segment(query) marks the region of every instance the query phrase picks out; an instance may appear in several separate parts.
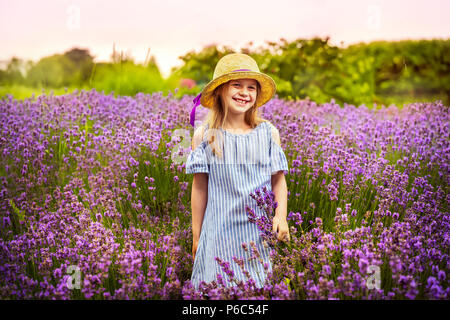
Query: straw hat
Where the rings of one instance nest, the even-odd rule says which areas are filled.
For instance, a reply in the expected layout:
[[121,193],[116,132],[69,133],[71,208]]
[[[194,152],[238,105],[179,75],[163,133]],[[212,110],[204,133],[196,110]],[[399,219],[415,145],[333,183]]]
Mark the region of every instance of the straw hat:
[[261,91],[258,95],[255,103],[255,107],[260,107],[270,100],[276,92],[276,85],[273,79],[269,76],[259,71],[259,67],[254,59],[248,55],[240,53],[231,53],[221,58],[218,62],[215,68],[212,80],[205,86],[200,94],[193,100],[194,104],[190,117],[190,122],[192,126],[194,126],[195,116],[195,110],[198,105],[201,105],[207,108],[213,108],[214,99],[213,92],[218,86],[231,80],[247,78],[254,79],[261,85]]

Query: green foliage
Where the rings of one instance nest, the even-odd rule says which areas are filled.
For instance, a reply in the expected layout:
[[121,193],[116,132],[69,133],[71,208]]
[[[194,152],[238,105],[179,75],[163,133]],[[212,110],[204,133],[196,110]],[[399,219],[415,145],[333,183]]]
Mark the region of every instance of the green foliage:
[[24,83],[25,81],[23,74],[22,66],[23,62],[19,59],[15,57],[13,57],[8,64],[6,70],[0,70],[0,85],[6,85],[14,83]]
[[325,92],[336,100],[336,102],[342,105],[344,102],[356,105],[366,104],[370,107],[374,101],[375,103],[375,86],[373,65],[375,58],[372,56],[360,56],[355,52],[346,52],[346,54],[342,56],[342,58],[335,61],[336,71],[342,77],[331,77],[327,83]]
[[216,62],[226,55],[234,51],[230,48],[225,46],[223,50],[220,52],[216,45],[211,45],[204,48],[200,53],[196,53],[193,51],[188,52],[186,55],[179,57],[185,63],[181,69],[172,69],[172,73],[177,74],[185,78],[190,78],[195,80],[199,86],[205,85],[212,79]]
[[16,205],[13,200],[9,199],[9,204],[12,209],[11,220],[12,225],[13,223],[13,231],[15,235],[20,234],[22,230],[22,228],[21,224],[25,222],[25,212],[19,209]]
[[87,82],[90,78],[91,73],[94,65],[93,58],[89,53],[88,50],[78,49],[79,48],[74,48],[64,54],[76,67],[74,73],[74,75],[70,84],[79,86],[80,87]]
[[[328,43],[329,38],[314,38],[309,40],[299,39],[291,42],[281,39],[279,43],[269,42],[267,47],[250,48],[252,47],[241,48],[241,52],[251,55],[257,62],[261,71],[271,76],[276,81],[278,97],[286,99],[310,99],[320,103],[328,102],[333,98],[338,104],[348,103],[356,105],[366,104],[367,107],[372,107],[374,103],[388,105],[394,102],[400,104],[415,101],[433,101],[439,99],[448,106],[450,99],[450,40],[430,40],[389,42],[385,41],[357,44],[344,48],[333,46]],[[191,52],[181,58],[186,64],[174,71],[182,77],[192,77],[200,86],[212,78],[213,69],[219,58],[231,51],[227,48],[219,49],[215,46],[205,48],[197,54]]]
[[[332,61],[338,56],[338,49],[327,44],[328,39],[324,40],[315,38],[311,40],[300,39],[289,43],[282,38],[280,44],[269,42],[269,49],[257,49],[254,54],[250,53],[255,59],[261,67],[261,71],[266,73],[273,77],[277,83],[282,81],[282,90],[277,92],[280,97],[290,96],[296,99],[304,99],[307,97],[318,102],[327,102],[327,96],[322,93],[325,89],[324,86],[331,77]],[[290,83],[289,87],[286,83]]]
[[28,73],[27,78],[27,83],[32,86],[58,87],[65,86],[69,85],[71,80],[70,78],[74,71],[75,73],[75,66],[71,60],[66,57],[62,55],[57,54],[52,56],[41,59],[36,65],[32,66]]
[[116,64],[108,64],[104,63],[96,65],[95,72],[91,79],[93,87],[100,91],[104,90],[106,94],[112,91],[117,94],[122,95],[128,95],[133,96],[139,92],[148,93],[162,91],[164,88],[164,81],[159,72],[152,72],[142,65],[136,65],[132,62],[123,62]]
[[89,79],[93,66],[93,58],[87,50],[74,48],[61,55],[57,54],[42,58],[36,63],[29,61],[25,62],[15,57],[9,62],[6,70],[0,72],[0,84],[4,86],[19,85],[24,85],[32,87],[60,88],[64,86],[74,86],[81,87]]
[[[267,46],[255,48],[250,45],[241,49],[241,52],[251,55],[257,62],[261,71],[271,76],[276,81],[278,97],[288,100],[299,99],[310,99],[319,103],[324,103],[334,99],[340,106],[345,103],[368,106],[394,104],[401,106],[406,103],[441,100],[445,105],[450,105],[450,40],[410,40],[393,42],[381,41],[354,44],[346,48],[331,45],[328,38],[299,39],[289,42],[282,38],[279,42],[267,42]],[[199,52],[191,51],[178,58],[185,63],[180,67],[172,68],[170,76],[164,80],[153,56],[143,65],[135,64],[132,58],[113,52],[111,63],[95,63],[87,50],[74,48],[62,55],[55,55],[43,58],[36,64],[29,62],[25,64],[19,59],[13,57],[6,70],[0,70],[0,97],[9,93],[18,98],[32,95],[17,84],[33,87],[32,92],[38,91],[42,88],[59,90],[63,87],[74,88],[94,88],[107,94],[126,95],[133,96],[139,92],[150,93],[162,91],[163,95],[177,90],[175,97],[179,98],[185,94],[197,95],[212,78],[216,62],[225,55],[234,52],[230,47],[212,44],[205,47]],[[181,84],[183,79],[191,79],[195,86],[187,87]]]
[[[187,94],[194,94],[198,88],[189,88],[180,86],[181,77],[176,72],[167,79],[163,78],[156,63],[155,59],[152,55],[145,64],[135,64],[132,58],[113,52],[111,63],[95,63],[87,50],[75,48],[61,55],[55,55],[43,58],[36,63],[29,61],[25,63],[19,59],[13,58],[9,64],[7,70],[0,70],[0,98],[12,93],[14,99],[24,99],[36,95],[53,91],[55,95],[65,94],[69,91],[94,88],[107,94],[112,92],[116,95],[128,95],[133,96],[138,93],[150,93],[162,91],[165,95],[179,87],[177,97]],[[21,76],[22,72],[26,73],[26,77]]]
[[12,95],[13,99],[21,100],[32,97],[34,93],[35,96],[42,94],[49,95],[61,95],[69,93],[69,94],[82,89],[88,89],[87,87],[79,88],[80,87],[61,88],[55,89],[51,88],[37,87],[34,88],[32,87],[19,84],[14,84],[12,85],[0,86],[0,97],[5,97],[8,95]]

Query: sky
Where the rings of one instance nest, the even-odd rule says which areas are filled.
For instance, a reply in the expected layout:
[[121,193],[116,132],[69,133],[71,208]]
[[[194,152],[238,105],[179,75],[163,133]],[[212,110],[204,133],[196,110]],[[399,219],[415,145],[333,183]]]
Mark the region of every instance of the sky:
[[450,39],[450,0],[407,1],[403,0],[270,0],[230,0],[224,1],[202,0],[131,0],[123,1],[101,0],[0,0],[0,62],[6,62],[13,56],[23,59],[37,61],[42,57],[65,52],[74,47],[88,49],[96,62],[109,61],[115,44],[116,51],[130,55],[138,63],[144,63],[149,49],[164,77],[168,76],[171,68],[183,64],[179,57],[193,50],[199,52],[204,46],[212,44],[225,45],[237,50],[252,42],[254,47],[264,45],[268,41],[277,42],[282,38],[291,41],[301,38],[330,37],[330,44],[345,47],[353,43],[381,40],[428,39]]

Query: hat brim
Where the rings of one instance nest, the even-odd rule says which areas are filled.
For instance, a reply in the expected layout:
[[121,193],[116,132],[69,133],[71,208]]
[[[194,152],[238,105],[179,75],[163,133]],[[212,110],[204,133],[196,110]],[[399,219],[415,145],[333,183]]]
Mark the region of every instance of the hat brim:
[[257,72],[251,71],[239,71],[237,72],[228,73],[217,78],[211,81],[206,85],[202,91],[200,103],[203,106],[207,108],[212,108],[214,103],[214,98],[213,93],[215,88],[231,80],[247,78],[253,79],[259,82],[261,86],[261,91],[256,100],[255,105],[256,107],[260,107],[269,101],[274,95],[276,91],[276,85],[273,79],[269,76],[265,74]]

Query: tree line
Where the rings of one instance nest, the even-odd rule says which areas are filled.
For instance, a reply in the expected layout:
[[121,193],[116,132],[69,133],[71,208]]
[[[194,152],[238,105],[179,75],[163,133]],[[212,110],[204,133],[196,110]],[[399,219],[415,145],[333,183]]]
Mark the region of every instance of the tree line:
[[[310,99],[320,103],[329,102],[332,98],[341,105],[345,103],[358,105],[365,104],[370,107],[375,103],[403,102],[439,99],[449,106],[450,96],[450,39],[387,41],[354,44],[345,48],[332,45],[327,38],[298,39],[290,42],[282,38],[277,42],[267,41],[265,46],[254,47],[251,42],[239,51],[251,55],[257,62],[261,71],[271,76],[276,81],[278,97],[286,99]],[[139,92],[149,93],[160,91],[167,92],[179,88],[177,95],[195,94],[201,90],[206,83],[212,79],[214,68],[218,60],[228,53],[235,52],[232,48],[213,44],[202,48],[199,52],[193,50],[179,57],[185,63],[180,67],[172,68],[170,76],[166,79],[162,77],[153,55],[143,64],[134,63],[133,58],[113,51],[110,62],[97,63],[87,49],[73,48],[64,53],[45,57],[35,63],[14,57],[9,61],[5,70],[0,70],[0,86],[22,85],[32,87],[57,88],[67,87],[86,88],[94,88],[123,95],[133,95]],[[186,79],[191,81],[189,86],[183,85]]]

